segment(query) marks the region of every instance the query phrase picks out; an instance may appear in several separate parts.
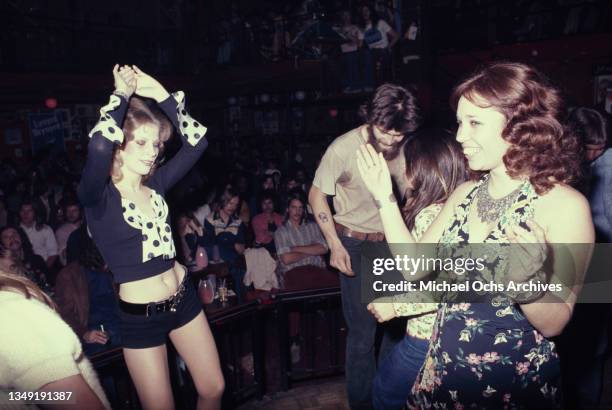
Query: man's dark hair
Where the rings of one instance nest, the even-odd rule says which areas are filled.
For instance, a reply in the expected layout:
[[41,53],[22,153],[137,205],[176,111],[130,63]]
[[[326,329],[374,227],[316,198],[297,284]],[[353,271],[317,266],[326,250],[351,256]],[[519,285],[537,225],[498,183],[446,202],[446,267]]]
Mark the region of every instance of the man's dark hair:
[[272,190],[268,189],[261,192],[258,203],[261,209],[261,207],[262,203],[266,200],[270,200],[274,203],[275,209],[276,207],[277,197],[276,193]]
[[405,88],[395,84],[386,83],[377,88],[371,100],[360,107],[359,114],[363,121],[369,125],[378,127],[385,131],[393,130],[405,135],[414,132],[420,124],[421,119],[414,95],[410,91]]
[[288,192],[286,204],[286,212],[285,221],[289,220],[289,211],[290,205],[293,200],[297,200],[300,201],[303,207],[303,214],[299,224],[302,224],[309,220],[308,219],[307,203],[306,198],[304,194],[300,189],[296,188]]
[[21,212],[22,207],[27,206],[31,206],[33,210],[34,214],[35,224],[35,230],[40,231],[46,222],[46,209],[45,211],[44,206],[41,201],[35,199],[30,196],[26,196],[21,200],[19,208],[19,212]]
[[61,206],[64,213],[65,214],[68,207],[75,206],[79,207],[79,209],[81,209],[81,205],[79,201],[71,196],[68,196],[61,201]]

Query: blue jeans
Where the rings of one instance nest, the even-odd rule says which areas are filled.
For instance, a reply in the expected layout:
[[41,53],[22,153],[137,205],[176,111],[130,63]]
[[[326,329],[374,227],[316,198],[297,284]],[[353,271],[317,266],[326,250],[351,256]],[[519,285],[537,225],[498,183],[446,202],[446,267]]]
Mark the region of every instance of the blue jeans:
[[402,341],[392,350],[382,362],[379,368],[373,383],[373,404],[375,410],[390,410],[394,409],[401,410],[405,405],[407,399],[410,395],[413,384],[423,363],[428,350],[429,341],[416,338],[406,335]]
[[[375,341],[377,325],[376,319],[367,309],[367,304],[361,301],[361,275],[368,272],[361,272],[361,245],[364,241],[346,237],[340,235],[340,240],[350,256],[352,269],[356,276],[350,277],[340,273],[340,278],[343,313],[347,327],[347,339],[345,372],[348,400],[351,410],[372,408],[372,382],[376,372]],[[385,330],[379,354],[381,358],[386,356],[397,342]]]

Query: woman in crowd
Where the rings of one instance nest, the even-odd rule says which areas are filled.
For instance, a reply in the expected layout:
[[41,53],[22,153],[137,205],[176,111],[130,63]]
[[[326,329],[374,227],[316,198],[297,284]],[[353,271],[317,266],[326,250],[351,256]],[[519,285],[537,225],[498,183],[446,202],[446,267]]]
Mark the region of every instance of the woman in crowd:
[[208,266],[208,252],[212,253],[212,246],[207,246],[200,238],[204,236],[204,232],[203,227],[198,219],[190,212],[186,212],[179,215],[176,221],[176,226],[177,234],[180,239],[180,248],[182,252],[182,259],[190,272],[195,272],[200,271]]
[[64,398],[65,405],[58,400],[55,404],[43,404],[40,408],[67,409],[75,407],[85,409],[111,409],[110,405],[98,380],[95,372],[87,358],[83,355],[79,339],[55,311],[55,306],[52,300],[27,278],[9,273],[0,270],[0,326],[3,336],[0,345],[0,361],[2,368],[0,375],[0,408],[21,408],[18,401],[11,401],[10,392],[65,392],[71,394],[70,402]]
[[5,271],[23,275],[44,288],[48,285],[47,279],[48,271],[47,265],[41,256],[34,254],[31,243],[23,230],[18,226],[8,225],[0,228],[0,243],[4,249],[2,257],[3,261],[9,262],[13,265],[10,269],[8,264],[4,266]]
[[83,342],[83,349],[86,355],[91,356],[107,349],[121,346],[120,319],[116,293],[113,283],[113,277],[95,244],[90,236],[84,235],[82,248],[77,261],[73,261],[62,269],[58,274],[56,280],[54,299],[56,301],[59,314],[80,338]]
[[[468,168],[460,146],[448,132],[434,129],[421,131],[403,145],[409,192],[401,212],[406,225],[415,239],[419,240],[439,213],[452,192],[461,184],[468,179]],[[423,363],[432,333],[438,307],[438,303],[402,303],[402,296],[394,296],[392,304],[387,300],[376,300],[367,307],[383,322],[398,316],[410,316],[407,323],[406,336],[384,359],[379,366],[373,384],[373,403],[376,410],[402,409],[410,393],[412,385]]]
[[[120,287],[119,291],[122,341],[125,360],[144,409],[174,409],[167,362],[166,340],[168,336],[187,365],[198,393],[198,409],[219,407],[224,384],[217,351],[213,337],[185,268],[175,261],[176,253],[170,227],[168,207],[164,198],[169,189],[184,176],[200,157],[207,145],[204,135],[207,129],[190,116],[185,109],[184,93],[180,92],[170,95],[159,82],[136,67],[114,66],[115,90],[106,106],[102,107],[100,120],[91,132],[87,160],[79,187],[79,198],[84,207],[91,234]],[[163,144],[171,135],[173,126],[182,139],[182,147],[171,160],[156,170]],[[143,98],[154,100],[157,104],[148,105]],[[134,92],[140,97],[131,97]]]
[[376,79],[386,75],[386,71],[390,68],[391,50],[395,44],[399,40],[399,36],[385,20],[379,17],[375,10],[370,5],[364,5],[360,8],[361,14],[361,26],[358,28],[363,32],[364,56],[364,87],[366,91],[371,91],[375,85]]
[[[433,246],[419,245],[440,243],[439,250],[452,258],[466,257],[475,249],[467,244],[512,244],[510,249],[498,247],[519,256],[511,258],[500,252],[489,256],[482,271],[475,271],[475,280],[492,279],[498,283],[513,282],[536,287],[543,282],[564,283],[562,291],[507,292],[477,303],[453,303],[452,299],[440,306],[428,352],[409,399],[409,407],[422,408],[551,408],[559,405],[559,360],[555,345],[549,338],[559,334],[570,319],[589,259],[594,233],[588,203],[584,197],[568,185],[576,180],[579,170],[578,141],[572,133],[565,133],[561,122],[563,110],[561,97],[542,74],[527,65],[511,63],[495,63],[479,71],[457,86],[451,100],[457,111],[457,140],[462,146],[470,169],[484,173],[480,180],[463,183],[451,194],[437,217],[418,242],[403,223],[400,211],[393,199],[390,178],[386,163],[370,146],[363,146],[357,153],[360,172],[366,184],[379,204],[386,237],[393,251],[401,243],[408,254],[435,257]],[[556,243],[588,245],[568,247],[569,262],[553,249]],[[408,279],[421,279],[430,272],[421,269]],[[455,281],[463,278],[442,271]],[[570,220],[572,224],[558,223]]]

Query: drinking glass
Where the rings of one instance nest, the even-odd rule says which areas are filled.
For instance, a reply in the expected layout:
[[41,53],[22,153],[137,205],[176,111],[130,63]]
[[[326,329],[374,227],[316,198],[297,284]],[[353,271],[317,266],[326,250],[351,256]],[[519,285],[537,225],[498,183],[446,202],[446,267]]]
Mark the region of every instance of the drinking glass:
[[214,298],[214,288],[212,283],[207,279],[206,280],[202,279],[199,283],[198,290],[199,296],[203,304],[209,304],[213,302]]

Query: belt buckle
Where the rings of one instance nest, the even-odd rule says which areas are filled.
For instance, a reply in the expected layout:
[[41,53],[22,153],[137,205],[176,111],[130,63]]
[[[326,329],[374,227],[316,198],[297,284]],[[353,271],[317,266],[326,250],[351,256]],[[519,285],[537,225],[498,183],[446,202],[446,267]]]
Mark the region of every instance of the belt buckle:
[[178,289],[176,294],[171,298],[170,303],[170,311],[174,313],[175,311],[176,313],[176,308],[181,301],[182,299],[184,288],[184,284],[181,284]]
[[[151,316],[155,313],[156,313],[156,304],[155,302],[151,302],[146,305],[146,309],[145,316],[147,318]],[[151,313],[152,312],[154,313]]]

